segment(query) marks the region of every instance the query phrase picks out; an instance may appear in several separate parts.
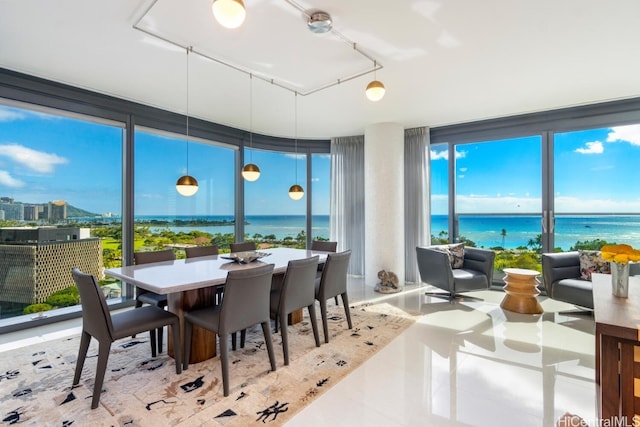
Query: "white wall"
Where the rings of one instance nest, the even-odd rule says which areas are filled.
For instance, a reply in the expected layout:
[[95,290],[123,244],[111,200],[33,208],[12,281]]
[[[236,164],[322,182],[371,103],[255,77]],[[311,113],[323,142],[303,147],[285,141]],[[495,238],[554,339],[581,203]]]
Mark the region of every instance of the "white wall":
[[402,282],[404,275],[404,130],[401,125],[394,123],[380,123],[368,126],[365,130],[364,159],[365,205],[365,284],[372,286],[378,282],[377,273],[382,269],[394,271]]

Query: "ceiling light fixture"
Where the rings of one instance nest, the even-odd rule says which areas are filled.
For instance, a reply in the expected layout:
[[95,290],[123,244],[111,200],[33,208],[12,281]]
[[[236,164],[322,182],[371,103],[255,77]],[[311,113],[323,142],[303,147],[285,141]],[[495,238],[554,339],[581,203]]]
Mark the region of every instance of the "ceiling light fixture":
[[295,92],[295,99],[294,116],[295,128],[294,132],[295,138],[295,153],[294,157],[295,169],[295,181],[296,183],[289,188],[289,197],[293,200],[300,200],[304,195],[304,191],[302,186],[298,185],[297,174],[298,165],[297,146],[297,92]]
[[309,13],[307,22],[308,28],[311,32],[315,33],[320,34],[328,32],[332,30],[333,25],[331,17],[328,13],[321,11],[318,11]]
[[365,91],[367,98],[371,101],[375,102],[380,100],[384,97],[385,93],[385,88],[382,82],[378,81],[376,78],[377,63],[378,62],[374,61],[374,80],[370,82],[367,86]]
[[242,25],[246,16],[246,12],[244,4],[242,0],[212,0],[212,9],[215,19],[223,26],[230,29],[235,29]]
[[253,113],[252,108],[253,101],[252,103],[253,96],[252,93],[252,85],[253,75],[249,73],[250,79],[250,106],[249,135],[250,149],[249,147],[250,158],[250,162],[244,166],[241,173],[244,179],[248,181],[256,181],[260,176],[260,170],[258,166],[252,163],[252,120]]
[[187,152],[186,161],[186,174],[179,178],[176,183],[176,189],[178,193],[186,197],[193,196],[198,190],[198,183],[196,179],[188,174],[188,164],[189,156],[188,152],[189,144],[189,55],[191,47],[186,48],[187,58],[187,76],[186,83],[187,81],[186,112],[186,154]]

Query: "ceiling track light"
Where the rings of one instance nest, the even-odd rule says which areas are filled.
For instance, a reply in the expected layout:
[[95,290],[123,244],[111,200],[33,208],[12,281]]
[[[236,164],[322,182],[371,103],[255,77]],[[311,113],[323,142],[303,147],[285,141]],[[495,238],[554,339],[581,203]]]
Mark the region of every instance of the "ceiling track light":
[[246,15],[246,10],[242,0],[212,0],[212,11],[214,16],[218,23],[219,23],[226,28],[233,29],[240,27],[244,22]]
[[374,80],[370,82],[367,86],[365,91],[367,98],[371,101],[376,102],[380,100],[384,97],[385,93],[385,88],[383,83],[377,80],[376,75],[377,66],[377,62],[374,60]]
[[186,98],[186,167],[186,174],[179,178],[176,183],[176,189],[178,193],[186,197],[193,196],[198,190],[198,183],[196,179],[188,174],[189,148],[189,55],[191,47],[186,48],[187,60],[187,64],[186,81],[187,85]]
[[310,12],[308,15],[307,25],[309,30],[314,33],[320,34],[328,32],[332,30],[333,26],[331,17],[328,13],[321,11],[316,11],[314,12]]
[[253,112],[252,106],[253,102],[253,96],[252,83],[253,77],[250,73],[250,97],[249,132],[249,138],[250,146],[249,150],[250,156],[250,162],[244,166],[241,173],[244,179],[248,181],[256,181],[260,176],[260,170],[258,166],[252,163],[252,134]]

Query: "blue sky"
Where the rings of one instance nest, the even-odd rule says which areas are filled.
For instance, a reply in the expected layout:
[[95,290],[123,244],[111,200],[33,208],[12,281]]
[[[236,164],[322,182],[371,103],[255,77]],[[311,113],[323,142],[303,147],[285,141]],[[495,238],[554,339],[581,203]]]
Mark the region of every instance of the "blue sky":
[[[44,203],[54,200],[66,200],[69,204],[96,213],[121,213],[122,164],[121,157],[123,129],[115,125],[99,124],[73,118],[39,113],[17,108],[0,107],[0,196],[11,197],[23,203]],[[181,140],[149,133],[143,129],[136,133],[136,145],[135,210],[137,215],[233,215],[234,177],[234,149],[228,148]],[[263,173],[258,181],[246,184],[246,211],[248,215],[265,214],[304,214],[306,209],[306,197],[299,201],[292,201],[288,196],[288,188],[295,182],[295,155],[254,151],[253,162],[258,164]],[[314,156],[313,198],[315,214],[329,214],[329,156]],[[188,172],[199,180],[199,191],[195,196],[188,198],[178,195],[175,189],[176,179],[186,172],[188,148]],[[306,162],[301,157],[298,161],[298,183],[305,187]]]
[[[640,213],[640,192],[637,184],[640,180],[640,125],[624,126],[555,134],[554,147],[554,188],[556,213]],[[535,136],[526,138],[459,145],[456,152],[456,206],[459,213],[541,213],[542,173],[541,137]],[[433,145],[431,149],[432,169],[432,208],[434,214],[447,214],[447,150]]]
[[[40,113],[17,108],[0,107],[0,194],[25,203],[43,203],[53,200],[65,200],[72,205],[97,213],[121,213],[121,145],[123,129],[115,125],[99,124],[77,119]],[[140,130],[136,135],[136,213],[140,215],[232,215],[234,190],[233,149],[181,140]],[[640,213],[640,192],[637,185],[640,180],[640,124],[556,134],[554,151],[555,195],[556,213]],[[509,140],[459,145],[456,154],[457,211],[461,213],[539,213],[541,209],[541,137],[534,136]],[[297,183],[307,187],[304,181],[306,164],[301,158],[296,162],[295,155],[254,151],[251,160],[263,170],[259,181],[245,183],[247,215],[272,214],[305,214],[306,197],[299,201],[290,200],[286,191],[296,180],[296,166],[298,173]],[[446,150],[434,145],[431,150],[433,214],[446,214],[447,210],[447,175]],[[329,214],[329,156],[314,156],[314,214]],[[188,147],[189,174],[199,179],[200,189],[195,196],[188,198],[178,195],[174,185],[178,177],[186,172]]]

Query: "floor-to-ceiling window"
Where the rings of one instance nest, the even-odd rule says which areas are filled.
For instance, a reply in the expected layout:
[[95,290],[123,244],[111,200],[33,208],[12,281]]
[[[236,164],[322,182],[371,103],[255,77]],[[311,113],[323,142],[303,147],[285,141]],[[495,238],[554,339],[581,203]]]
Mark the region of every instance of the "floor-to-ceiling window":
[[553,137],[554,159],[553,202],[554,210],[553,248],[564,251],[575,249],[598,249],[605,243],[625,243],[640,248],[640,194],[636,188],[640,179],[640,168],[637,160],[640,156],[640,125],[626,125],[558,133]]
[[449,160],[448,158],[449,148],[448,144],[430,145],[430,187],[431,210],[430,214],[431,226],[431,242],[434,244],[442,244],[449,241]]
[[120,264],[122,227],[121,217],[123,124],[61,111],[7,102],[3,102],[0,110],[0,318],[36,313],[79,304],[79,297],[71,276],[71,268],[78,267],[95,275],[102,280],[106,297],[120,297],[121,291],[118,282],[106,280],[102,272],[103,266],[116,266]]
[[[135,224],[134,235],[134,251],[145,251],[174,247],[177,257],[183,257],[182,247],[186,246],[216,244],[221,251],[229,251],[229,243],[235,242],[235,184],[234,149],[210,142],[191,138],[187,141],[184,136],[155,132],[150,129],[138,129],[135,134],[134,199]],[[187,173],[198,180],[198,191],[192,196],[182,196],[176,190],[176,180]]]
[[[244,240],[254,241],[261,247],[283,246],[296,247],[306,247],[306,212],[308,192],[306,185],[306,154],[291,152],[279,152],[255,150],[254,154],[246,150],[245,159],[251,159],[260,168],[261,172],[259,179],[252,182],[246,181],[244,185],[245,201],[245,233]],[[297,201],[289,197],[289,188],[295,184],[302,186],[305,192],[304,196]]]
[[[295,140],[252,134],[256,156],[252,160],[264,170],[255,187],[240,179],[241,151],[250,139],[245,131],[194,118],[187,132],[185,116],[0,69],[0,228],[4,242],[23,238],[30,243],[4,250],[0,258],[8,267],[0,270],[0,305],[0,331],[40,325],[80,314],[77,308],[54,309],[77,301],[70,273],[72,266],[61,262],[70,253],[85,254],[72,264],[102,280],[105,294],[116,307],[131,304],[132,290],[104,277],[103,268],[132,262],[132,251],[174,247],[178,257],[183,256],[181,246],[213,243],[228,251],[228,242],[242,240],[236,233],[243,226],[247,235],[262,235],[286,245],[304,247],[309,236],[328,234],[322,216],[328,213],[329,162],[322,159],[329,151],[329,140]],[[39,291],[44,300],[26,316],[20,316],[32,301],[8,292],[17,279],[33,273],[35,265],[43,266],[40,252],[57,261],[46,274],[65,274],[65,290],[46,302],[55,291],[49,278],[43,282],[49,286]],[[199,181],[199,190],[192,198],[178,195],[175,185],[178,177],[187,172]],[[294,201],[288,197],[289,187],[297,182],[306,192],[302,200]],[[40,226],[44,231],[34,234],[26,226]],[[83,247],[65,252],[69,244]],[[312,212],[319,220],[307,221]],[[16,227],[28,234],[16,233]]]
[[[640,247],[640,234],[636,230],[640,220],[640,202],[634,187],[640,176],[635,160],[640,152],[640,108],[640,102],[596,105],[522,116],[431,129],[432,225],[439,217],[438,204],[447,188],[449,196],[448,214],[449,218],[446,239],[432,239],[439,243],[443,241],[464,241],[468,244],[496,250],[495,279],[502,277],[502,268],[513,267],[540,269],[540,254],[544,252],[599,248],[606,243],[625,243]],[[444,227],[443,222],[440,227],[432,226],[434,236]],[[443,170],[445,158],[449,159],[447,173]],[[445,154],[447,150],[456,150],[453,154]]]
[[311,159],[312,207],[311,206],[312,220],[312,233],[311,238],[314,240],[328,240],[330,236],[329,220],[330,204],[330,180],[331,160],[329,154],[312,154]]

